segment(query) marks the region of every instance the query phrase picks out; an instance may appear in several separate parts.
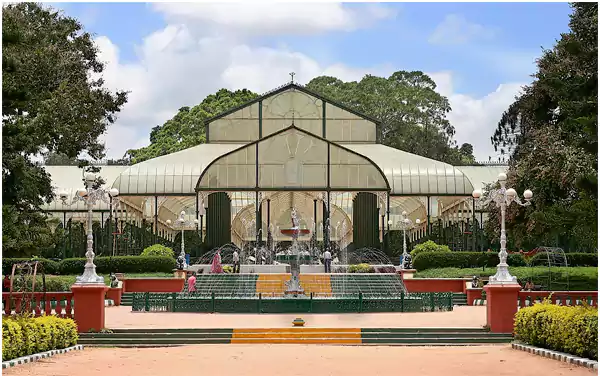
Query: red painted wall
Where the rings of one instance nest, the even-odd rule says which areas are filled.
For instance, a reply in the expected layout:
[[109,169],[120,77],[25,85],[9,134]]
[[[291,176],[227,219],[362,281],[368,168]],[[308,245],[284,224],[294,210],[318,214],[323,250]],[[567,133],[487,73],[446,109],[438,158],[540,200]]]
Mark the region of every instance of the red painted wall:
[[136,278],[128,279],[126,278],[122,280],[123,293],[128,292],[180,292],[183,290],[185,279],[181,278]]
[[404,283],[409,293],[410,292],[447,292],[466,293],[466,286],[465,282],[469,279],[449,278],[432,279],[418,278],[414,278],[410,279],[405,279]]

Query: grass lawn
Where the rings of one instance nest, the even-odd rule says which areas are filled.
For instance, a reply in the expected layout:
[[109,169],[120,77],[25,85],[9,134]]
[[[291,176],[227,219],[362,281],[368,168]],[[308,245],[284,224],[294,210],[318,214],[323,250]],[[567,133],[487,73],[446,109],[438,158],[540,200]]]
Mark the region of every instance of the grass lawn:
[[[584,291],[595,291],[598,287],[598,267],[557,267],[549,269],[548,267],[509,267],[509,272],[520,280],[532,279],[535,284],[547,286],[550,277],[551,289],[560,290],[567,289],[573,291],[579,290]],[[496,274],[496,268],[480,268],[449,268],[429,269],[416,272],[413,278],[470,278],[474,276],[487,277]]]

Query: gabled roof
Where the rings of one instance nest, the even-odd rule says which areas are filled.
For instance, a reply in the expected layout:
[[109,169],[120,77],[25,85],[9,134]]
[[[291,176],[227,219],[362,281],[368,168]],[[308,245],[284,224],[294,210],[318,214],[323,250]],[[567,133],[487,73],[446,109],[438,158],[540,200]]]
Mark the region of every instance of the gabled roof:
[[270,91],[262,95],[257,98],[240,105],[206,120],[205,123],[208,127],[210,123],[233,113],[251,105],[259,102],[269,97],[286,91],[290,89],[294,89],[305,93],[332,105],[340,108],[357,116],[373,122],[378,125],[381,124],[381,121],[370,116],[359,112],[335,101],[324,97],[316,92],[312,91],[301,85],[294,83],[289,83]]

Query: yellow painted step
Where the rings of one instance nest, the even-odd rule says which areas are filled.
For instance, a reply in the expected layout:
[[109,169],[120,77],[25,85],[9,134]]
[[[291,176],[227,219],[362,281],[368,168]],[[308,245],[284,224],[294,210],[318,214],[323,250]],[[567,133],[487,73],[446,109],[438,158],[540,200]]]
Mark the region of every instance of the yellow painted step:
[[304,339],[298,338],[291,339],[275,338],[266,338],[250,339],[242,338],[240,339],[232,338],[230,343],[233,344],[333,344],[337,345],[342,344],[362,344],[362,340],[359,338],[350,338],[352,339],[340,338],[325,339],[309,338]]
[[232,336],[231,343],[244,344],[323,344],[361,344],[361,330],[358,328],[250,328],[248,329],[234,329]]
[[[279,296],[285,292],[286,287],[285,283],[291,278],[291,274],[260,274],[256,283],[256,294]],[[307,296],[311,293],[328,296],[332,293],[330,276],[327,274],[300,274],[300,283]]]

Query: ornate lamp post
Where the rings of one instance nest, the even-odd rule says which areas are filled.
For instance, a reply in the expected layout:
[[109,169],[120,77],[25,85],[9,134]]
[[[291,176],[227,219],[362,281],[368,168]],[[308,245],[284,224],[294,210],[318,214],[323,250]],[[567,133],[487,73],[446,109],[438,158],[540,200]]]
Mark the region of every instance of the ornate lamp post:
[[75,204],[79,201],[85,202],[87,209],[87,250],[85,254],[86,258],[84,273],[76,278],[76,284],[104,284],[104,279],[96,274],[96,266],[94,262],[93,242],[92,211],[93,207],[97,202],[102,201],[108,204],[111,211],[118,206],[119,202],[118,197],[119,193],[118,189],[112,188],[108,190],[103,188],[92,188],[97,176],[93,173],[87,173],[84,175],[86,188],[77,192],[76,196],[72,198],[70,203],[68,202],[68,193],[64,191],[60,192],[59,196],[63,204],[70,206]]
[[[197,228],[198,224],[197,218],[192,221],[185,221],[185,211],[181,211],[180,215],[173,224],[172,228],[181,228],[181,248],[180,257],[182,257],[184,261],[184,270],[188,266],[185,260],[185,248],[184,235],[184,231],[186,227],[190,227],[195,225]],[[166,220],[167,225],[171,226],[172,224],[171,220]]]
[[398,227],[402,229],[403,231],[403,252],[402,257],[404,261],[408,255],[407,248],[406,231],[411,229],[417,226],[421,223],[420,219],[416,219],[416,220],[413,224],[413,221],[408,218],[407,217],[407,212],[403,210],[402,215],[402,220],[398,222]]
[[[521,206],[530,206],[533,195],[532,191],[528,189],[524,191],[523,196],[526,202],[521,202],[516,191],[512,188],[505,188],[507,177],[505,173],[498,174],[498,180],[500,184],[500,189],[495,190],[491,190],[486,198],[482,197],[482,192],[478,190],[473,191],[472,195],[476,202],[482,207],[486,206],[493,202],[500,208],[501,215],[500,248],[499,256],[500,262],[497,267],[497,273],[489,278],[489,284],[495,284],[516,283],[518,279],[509,273],[507,261],[508,254],[506,248],[505,214],[507,206],[514,202]],[[478,201],[484,198],[482,202]]]

